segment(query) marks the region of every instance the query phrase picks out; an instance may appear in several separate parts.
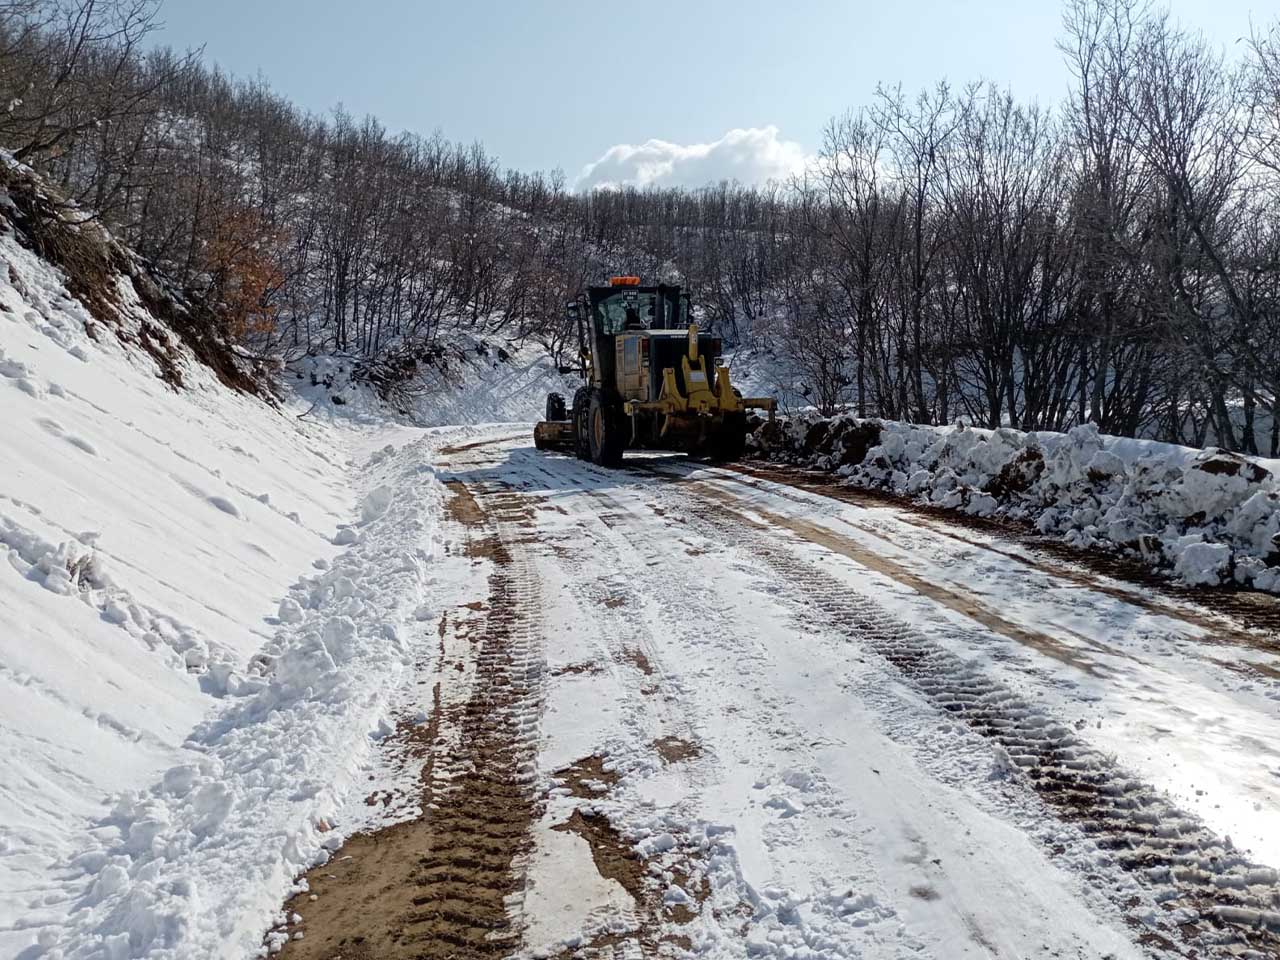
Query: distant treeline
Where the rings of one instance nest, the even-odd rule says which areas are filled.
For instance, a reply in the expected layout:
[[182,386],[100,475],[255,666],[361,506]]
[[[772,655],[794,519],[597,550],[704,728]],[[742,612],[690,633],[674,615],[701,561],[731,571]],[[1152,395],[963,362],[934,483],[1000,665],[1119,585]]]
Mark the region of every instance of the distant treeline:
[[308,115],[258,81],[232,79],[191,56],[145,46],[158,9],[152,0],[0,0],[0,145],[59,185],[65,196],[104,221],[185,294],[217,305],[221,336],[256,354],[287,359],[309,352],[349,353],[380,381],[412,379],[460,330],[540,341],[562,361],[576,348],[563,319],[563,302],[582,287],[620,269],[687,284],[709,325],[737,344],[771,356],[815,406],[906,420],[1060,429],[1088,420],[1113,433],[1280,453],[1280,134],[1280,24],[1261,25],[1229,61],[1200,38],[1138,0],[1068,0],[1060,48],[1076,79],[1068,102],[1045,108],[988,86],[938,87],[917,95],[880,88],[869,105],[831,121],[810,172],[785,185],[571,192],[563,175],[506,171],[482,148],[387,131],[374,119]]

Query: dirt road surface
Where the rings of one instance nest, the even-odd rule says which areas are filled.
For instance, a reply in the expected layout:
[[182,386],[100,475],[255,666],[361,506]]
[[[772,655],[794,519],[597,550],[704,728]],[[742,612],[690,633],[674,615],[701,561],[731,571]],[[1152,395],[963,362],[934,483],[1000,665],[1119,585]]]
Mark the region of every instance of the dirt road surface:
[[1280,654],[1275,603],[1168,589],[1007,531],[840,490],[775,468],[717,469],[667,455],[637,456],[616,472],[538,451],[508,426],[451,446],[442,433],[435,460],[449,486],[446,547],[417,674],[398,696],[401,722],[383,742],[364,803],[382,823],[336,850],[287,905],[285,958],[647,957],[1262,957],[1280,952]]

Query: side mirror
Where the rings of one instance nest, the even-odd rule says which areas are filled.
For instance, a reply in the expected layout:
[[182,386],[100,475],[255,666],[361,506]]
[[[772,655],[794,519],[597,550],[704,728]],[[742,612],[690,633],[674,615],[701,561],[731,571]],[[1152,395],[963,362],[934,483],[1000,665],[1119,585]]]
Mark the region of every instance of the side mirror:
[[576,320],[579,316],[579,306],[577,302],[571,302],[566,305],[566,314],[569,319]]
[[580,373],[580,368],[575,366],[558,366],[557,368],[559,375],[570,375]]

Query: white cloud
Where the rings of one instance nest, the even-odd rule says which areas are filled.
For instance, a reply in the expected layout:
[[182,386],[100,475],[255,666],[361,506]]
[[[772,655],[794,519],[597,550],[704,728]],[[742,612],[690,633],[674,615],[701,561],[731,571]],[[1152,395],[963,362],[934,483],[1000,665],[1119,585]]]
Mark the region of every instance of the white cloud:
[[770,125],[762,128],[733,129],[712,143],[682,145],[652,138],[641,145],[621,144],[611,147],[596,161],[585,166],[575,185],[580,190],[627,185],[673,187],[696,187],[731,179],[747,185],[761,184],[773,179],[781,180],[802,171],[809,159],[800,143],[779,139],[778,127]]

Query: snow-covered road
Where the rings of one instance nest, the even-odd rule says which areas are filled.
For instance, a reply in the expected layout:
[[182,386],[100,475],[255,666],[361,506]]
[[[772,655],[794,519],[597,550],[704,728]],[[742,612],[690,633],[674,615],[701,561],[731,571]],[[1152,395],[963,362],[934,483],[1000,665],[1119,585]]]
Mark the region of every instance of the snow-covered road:
[[1280,942],[1280,658],[1275,637],[963,528],[878,502],[847,502],[739,470],[712,469],[671,456],[635,456],[618,472],[538,452],[510,426],[438,440],[434,468],[448,490],[429,651],[396,699],[399,723],[366,774],[371,787],[347,816],[377,826],[310,873],[272,941],[289,957],[601,956],[958,957],[1271,956]]

